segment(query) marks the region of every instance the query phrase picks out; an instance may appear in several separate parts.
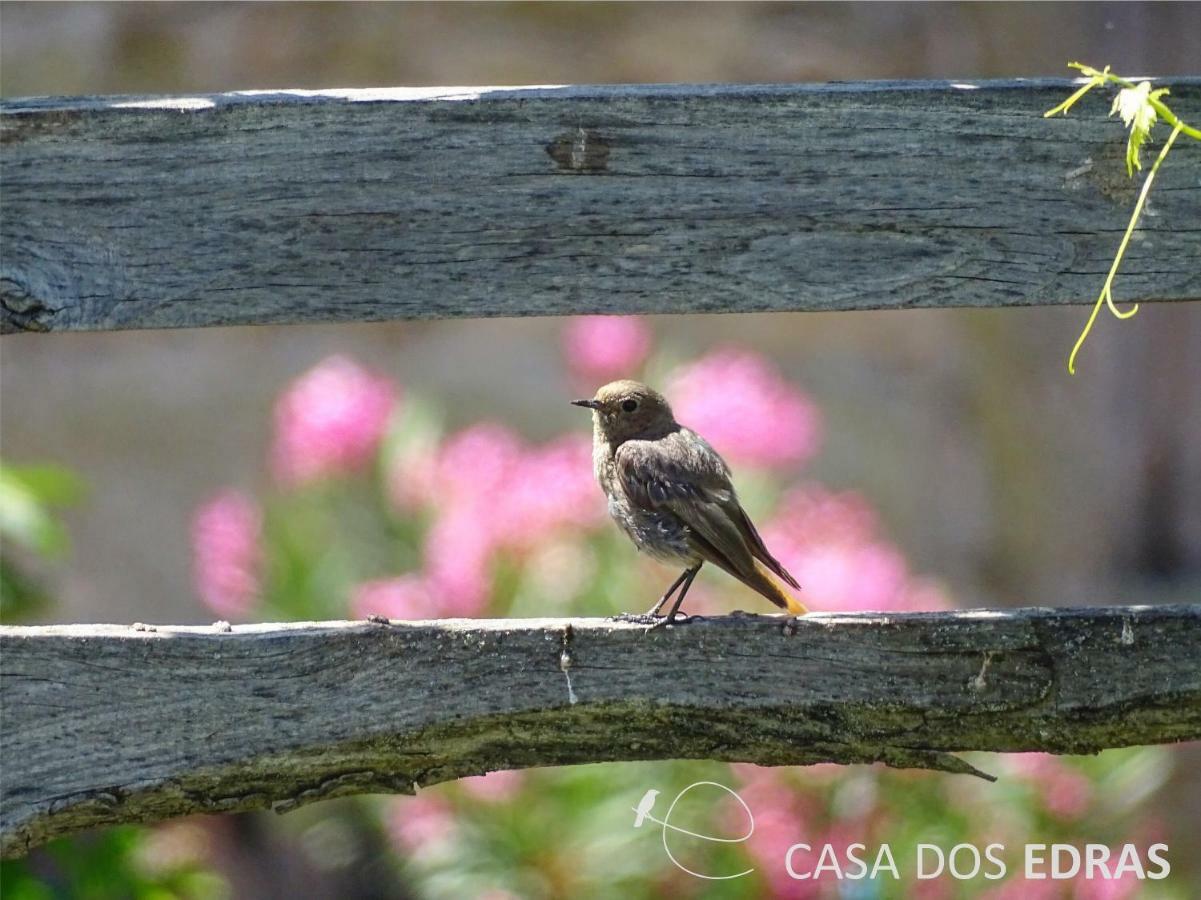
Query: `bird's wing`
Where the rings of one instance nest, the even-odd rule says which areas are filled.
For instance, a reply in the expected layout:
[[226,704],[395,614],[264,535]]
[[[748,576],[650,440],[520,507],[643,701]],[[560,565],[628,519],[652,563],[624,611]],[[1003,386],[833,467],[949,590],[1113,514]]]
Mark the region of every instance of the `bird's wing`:
[[719,456],[706,444],[695,443],[680,432],[674,432],[664,437],[652,440],[628,440],[618,447],[615,458],[622,485],[633,502],[644,509],[656,509],[678,500],[716,500],[733,493],[728,472]]
[[758,559],[772,572],[793,588],[800,588],[799,583],[768,550],[752,521],[742,508],[738,506],[735,522],[747,543],[753,556]]
[[735,576],[745,576],[754,568],[753,559],[757,559],[792,588],[799,588],[798,582],[769,551],[753,523],[738,501],[726,464],[707,442],[686,428],[658,439],[626,441],[618,449],[616,455],[618,473],[627,494],[636,506],[654,510],[667,508],[693,529],[700,549],[716,564]]
[[698,435],[682,430],[658,439],[625,441],[617,450],[615,457],[619,477],[626,494],[635,506],[652,511],[668,510],[688,526],[692,532],[690,539],[704,557],[736,577],[754,577],[753,544],[739,525],[746,517],[739,505],[724,460]]

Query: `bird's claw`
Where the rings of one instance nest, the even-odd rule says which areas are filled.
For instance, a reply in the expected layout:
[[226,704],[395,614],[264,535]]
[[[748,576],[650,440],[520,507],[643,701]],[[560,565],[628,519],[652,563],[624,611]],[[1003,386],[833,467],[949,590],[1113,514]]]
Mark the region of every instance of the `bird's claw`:
[[649,613],[638,614],[628,613],[621,613],[611,617],[611,621],[633,624],[650,625],[654,625],[662,618]]
[[667,616],[655,617],[657,621],[651,626],[651,630],[673,626],[687,624],[700,617],[687,614],[682,612],[678,612],[671,616]]
[[649,626],[650,631],[672,625],[684,625],[702,617],[679,612],[672,617],[647,613],[640,614],[624,613],[612,617],[612,621]]

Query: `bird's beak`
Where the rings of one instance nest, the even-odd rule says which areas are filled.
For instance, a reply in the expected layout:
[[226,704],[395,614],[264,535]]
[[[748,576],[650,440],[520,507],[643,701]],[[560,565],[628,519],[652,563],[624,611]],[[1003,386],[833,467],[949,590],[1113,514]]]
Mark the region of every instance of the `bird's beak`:
[[594,399],[580,399],[571,401],[572,404],[580,407],[589,408],[594,410],[599,409],[601,405],[600,402]]

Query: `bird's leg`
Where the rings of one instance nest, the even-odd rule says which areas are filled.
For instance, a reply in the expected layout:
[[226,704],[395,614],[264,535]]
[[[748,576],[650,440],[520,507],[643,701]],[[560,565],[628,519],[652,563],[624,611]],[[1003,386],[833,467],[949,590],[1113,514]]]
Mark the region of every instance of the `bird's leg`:
[[[703,564],[703,562],[685,571],[681,577],[682,585],[667,615],[658,621],[654,627],[662,627],[673,622],[693,581]],[[661,608],[662,602],[656,609]]]
[[645,615],[652,617],[656,617],[661,609],[688,577],[692,569],[685,569],[658,601]]
[[[688,590],[686,583],[691,584],[690,574],[694,577],[698,566],[684,570],[663,595],[649,611],[643,614],[622,613],[614,617],[616,620],[641,624],[655,624],[661,622],[658,614],[660,610],[672,597],[681,585],[685,585],[684,590]],[[678,602],[674,608],[678,609]]]

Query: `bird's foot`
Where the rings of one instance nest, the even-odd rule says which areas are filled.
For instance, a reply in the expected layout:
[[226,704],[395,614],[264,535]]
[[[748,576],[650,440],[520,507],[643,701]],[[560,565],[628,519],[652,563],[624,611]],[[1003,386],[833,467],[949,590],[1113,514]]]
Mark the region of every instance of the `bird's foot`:
[[702,617],[679,612],[671,617],[664,615],[657,615],[649,612],[641,614],[623,613],[612,617],[612,621],[643,625],[647,626],[652,630],[666,627],[670,625],[680,625],[687,624]]
[[704,617],[697,615],[691,615],[681,612],[677,612],[672,615],[655,617],[657,621],[651,626],[651,630],[672,626],[688,624],[694,621],[699,620]]
[[622,613],[610,617],[611,621],[652,626],[659,622],[663,617],[657,616],[651,613],[636,614],[632,613]]
[[798,633],[800,617],[791,615],[785,618],[781,626],[781,633],[786,636],[790,637],[794,636]]

